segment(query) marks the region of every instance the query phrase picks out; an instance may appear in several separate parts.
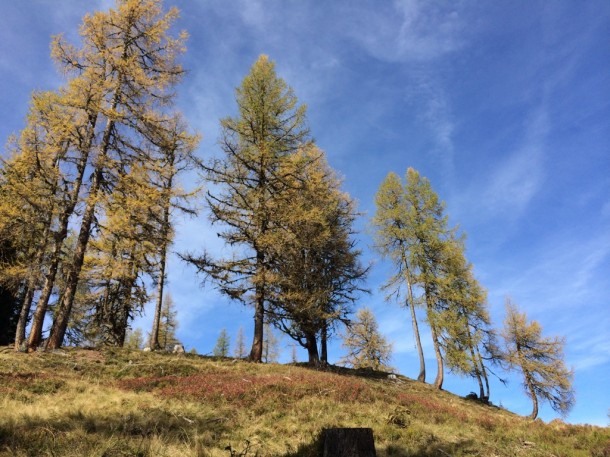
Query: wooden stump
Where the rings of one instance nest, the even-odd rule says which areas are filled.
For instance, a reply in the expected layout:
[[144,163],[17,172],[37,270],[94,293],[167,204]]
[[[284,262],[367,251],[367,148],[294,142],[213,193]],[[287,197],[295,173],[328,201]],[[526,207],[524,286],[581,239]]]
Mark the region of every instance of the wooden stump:
[[324,446],[323,457],[376,457],[373,434],[371,428],[338,428],[334,429],[324,429],[323,434]]

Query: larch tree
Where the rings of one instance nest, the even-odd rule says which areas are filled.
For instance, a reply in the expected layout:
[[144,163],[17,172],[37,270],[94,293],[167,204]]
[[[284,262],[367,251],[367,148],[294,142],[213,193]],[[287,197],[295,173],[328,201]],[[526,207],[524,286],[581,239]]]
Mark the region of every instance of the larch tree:
[[444,213],[444,206],[426,178],[421,177],[415,169],[409,167],[404,185],[398,176],[392,173],[383,182],[377,194],[377,212],[372,222],[377,229],[376,240],[377,247],[384,256],[390,258],[395,266],[395,271],[383,288],[389,292],[388,297],[405,295],[407,304],[410,309],[415,338],[420,358],[420,373],[417,380],[425,381],[425,368],[421,346],[415,310],[415,305],[420,303],[424,306],[427,321],[430,327],[437,364],[437,373],[434,384],[438,389],[442,388],[444,377],[444,366],[441,339],[443,330],[440,318],[444,300],[442,294],[447,290],[442,288],[446,281],[444,264],[447,260],[447,247],[455,238],[455,231],[447,227],[447,217]]
[[416,313],[416,298],[414,293],[415,281],[415,270],[411,263],[411,250],[416,241],[413,225],[408,218],[409,208],[405,195],[405,190],[399,176],[391,171],[386,177],[380,186],[375,197],[376,212],[371,222],[375,228],[375,246],[382,256],[391,260],[394,266],[394,271],[392,275],[384,285],[383,289],[389,292],[386,299],[390,299],[394,297],[399,300],[404,296],[404,305],[409,309],[415,342],[419,358],[419,372],[417,380],[424,383],[426,374],[424,357]]
[[294,343],[290,345],[291,349],[291,363],[295,364],[298,363],[298,356],[296,344],[294,344]]
[[143,348],[144,341],[142,329],[137,328],[133,330],[128,330],[125,340],[124,347],[128,348],[133,349],[139,350]]
[[272,328],[269,324],[265,324],[264,334],[263,353],[262,361],[265,363],[275,363],[279,360],[280,352],[280,339],[275,334]]
[[[68,86],[59,92],[59,97],[55,97],[54,110],[70,115],[63,123],[54,122],[50,125],[59,126],[60,149],[54,146],[58,140],[44,141],[45,149],[58,150],[62,153],[56,166],[61,172],[59,189],[63,189],[56,210],[56,216],[49,227],[53,227],[50,234],[48,259],[41,290],[39,294],[27,343],[29,351],[35,350],[41,342],[43,324],[50,299],[56,288],[56,278],[62,262],[66,262],[64,253],[70,232],[70,225],[76,223],[75,218],[77,205],[81,202],[81,191],[83,187],[85,174],[90,160],[92,133],[97,117],[92,115],[93,106],[97,103],[91,83],[87,84],[74,79]],[[24,312],[29,305],[27,300],[24,304]],[[38,126],[46,124],[38,122]],[[53,139],[55,135],[48,135]]]
[[442,323],[439,319],[438,306],[442,302],[443,264],[446,259],[447,243],[455,239],[455,230],[449,229],[444,209],[444,203],[440,201],[427,179],[422,177],[416,170],[409,168],[407,172],[405,191],[405,197],[408,209],[407,216],[407,222],[413,232],[414,241],[410,248],[410,265],[415,269],[414,281],[423,292],[422,299],[425,307],[427,320],[430,327],[437,364],[437,373],[434,383],[436,388],[441,389],[444,381],[444,366],[441,342]]
[[357,369],[363,368],[379,371],[393,371],[389,365],[392,355],[392,346],[379,331],[378,325],[374,315],[370,309],[366,308],[362,308],[358,312],[355,320],[348,325],[343,339],[343,346],[347,352],[346,356],[342,359],[342,363]]
[[244,332],[243,327],[239,327],[235,342],[234,353],[234,357],[240,359],[244,358],[247,355],[246,350]]
[[[173,298],[169,293],[166,293],[163,300],[163,307],[161,312],[159,328],[159,342],[162,350],[171,350],[175,345],[180,343],[176,335],[176,331],[178,327],[177,313]],[[150,345],[151,336],[149,333],[148,340]]]
[[[63,144],[67,149],[65,155],[70,158],[73,179],[55,225],[57,231],[51,257],[53,264],[61,251],[63,230],[69,224],[78,227],[75,247],[56,309],[47,347],[53,349],[61,346],[69,321],[89,242],[104,195],[111,194],[119,176],[128,172],[133,162],[142,162],[153,156],[170,132],[176,116],[172,111],[173,88],[184,72],[175,59],[184,49],[185,33],[176,38],[169,36],[168,31],[178,14],[175,8],[163,14],[160,0],[117,0],[116,8],[85,16],[80,32],[83,46],[77,48],[69,44],[60,36],[54,39],[52,55],[69,79],[61,92],[61,105],[68,110],[71,121]],[[39,344],[47,304],[43,302],[54,288],[55,278],[47,276],[36,311],[28,344],[32,349]]]
[[520,312],[515,304],[507,299],[506,308],[506,316],[502,334],[504,341],[504,357],[509,368],[521,371],[523,378],[523,385],[526,393],[533,402],[533,411],[528,417],[533,420],[538,414],[540,400],[548,402],[554,410],[563,415],[567,414],[574,404],[575,398],[572,383],[574,372],[565,366],[563,349],[565,344],[565,339],[557,337],[543,337],[541,325],[535,321],[529,322],[525,313]]
[[239,115],[221,120],[222,133],[219,141],[225,155],[204,165],[204,176],[212,185],[206,197],[212,223],[221,226],[218,236],[234,249],[233,257],[223,259],[214,258],[207,252],[200,256],[186,255],[185,260],[193,263],[206,279],[211,278],[221,292],[231,298],[254,307],[254,330],[249,359],[258,363],[262,360],[265,312],[270,297],[271,252],[273,248],[274,233],[281,225],[275,213],[275,202],[287,187],[285,176],[279,174],[281,164],[293,153],[309,140],[309,133],[305,123],[305,106],[298,104],[296,96],[284,80],[277,76],[274,63],[262,54],[256,61],[236,92]]
[[159,329],[166,277],[168,251],[173,241],[174,231],[172,216],[172,210],[178,210],[189,215],[196,215],[196,210],[188,204],[192,198],[197,195],[198,190],[190,192],[184,191],[179,185],[178,178],[180,173],[193,167],[198,161],[193,154],[199,138],[186,134],[186,126],[177,118],[177,122],[166,139],[159,152],[159,156],[155,162],[154,180],[160,192],[160,210],[157,222],[159,234],[157,272],[155,276],[157,291],[150,345],[152,350],[160,348],[159,337]]
[[220,332],[213,350],[212,353],[214,357],[228,357],[230,348],[230,338],[227,331],[223,328]]
[[138,313],[142,311],[150,296],[145,285],[148,277],[154,276],[152,269],[158,250],[157,246],[164,241],[165,237],[156,223],[156,215],[163,211],[161,191],[150,184],[148,171],[141,165],[133,164],[128,173],[119,177],[113,193],[104,205],[105,219],[98,224],[98,235],[90,244],[84,267],[85,276],[95,293],[94,303],[95,309],[93,320],[98,330],[98,340],[101,345],[123,346],[129,321]]
[[[353,238],[353,223],[356,216],[355,205],[348,195],[340,190],[340,181],[327,163],[324,153],[313,144],[309,144],[293,155],[284,166],[289,188],[277,202],[276,211],[283,228],[274,233],[272,256],[273,269],[270,276],[273,286],[269,311],[269,320],[307,350],[310,364],[327,363],[324,345],[329,332],[339,322],[347,323],[351,307],[360,292],[364,291],[361,284],[367,272],[359,262],[360,251],[356,247]],[[322,361],[318,350],[318,336],[322,343]]]
[[[439,342],[443,350],[447,367],[455,373],[475,377],[479,386],[479,398],[484,401],[489,399],[489,386],[487,361],[492,364],[499,362],[498,351],[494,349],[493,341],[494,335],[490,327],[490,319],[486,304],[486,293],[474,276],[471,265],[464,256],[465,247],[462,239],[453,239],[446,242],[441,269],[442,273],[440,291],[435,308],[435,318],[439,334]],[[489,355],[486,361],[482,354]]]
[[12,264],[3,266],[0,281],[6,284],[7,280],[20,289],[22,297],[20,314],[15,337],[15,349],[19,349],[25,337],[25,330],[34,296],[45,270],[50,271],[52,258],[48,251],[53,239],[58,236],[62,220],[58,217],[68,203],[72,182],[71,161],[75,158],[68,152],[71,141],[69,126],[76,120],[63,105],[62,96],[51,92],[33,94],[25,128],[9,142],[10,158],[3,160],[0,178],[0,239],[9,240],[15,254]]

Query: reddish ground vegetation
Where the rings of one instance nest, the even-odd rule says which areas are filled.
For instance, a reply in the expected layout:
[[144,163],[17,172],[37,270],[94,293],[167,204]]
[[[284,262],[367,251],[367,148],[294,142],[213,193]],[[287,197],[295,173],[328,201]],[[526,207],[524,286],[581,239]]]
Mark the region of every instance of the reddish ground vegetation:
[[289,376],[281,375],[252,375],[244,376],[239,374],[223,372],[216,372],[181,377],[175,376],[145,377],[123,380],[118,383],[121,388],[128,390],[153,392],[163,396],[176,397],[185,397],[191,399],[214,401],[227,401],[240,406],[245,406],[253,404],[260,398],[267,402],[274,397],[292,401],[311,396],[319,396],[328,397],[337,402],[354,402],[365,398],[371,401],[375,396],[374,390],[364,382],[355,378],[316,372],[312,374],[297,374]]

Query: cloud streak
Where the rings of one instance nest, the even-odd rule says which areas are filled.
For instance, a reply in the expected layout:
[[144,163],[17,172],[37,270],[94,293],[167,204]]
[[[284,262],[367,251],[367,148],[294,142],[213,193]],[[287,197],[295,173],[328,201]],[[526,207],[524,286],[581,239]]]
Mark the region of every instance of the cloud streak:
[[378,59],[391,62],[427,62],[441,57],[460,48],[464,42],[463,33],[466,26],[460,15],[453,7],[446,8],[418,0],[397,0],[390,6],[376,3],[374,8],[361,9],[355,6],[347,10],[347,25],[345,29],[350,37],[365,48],[369,54]]

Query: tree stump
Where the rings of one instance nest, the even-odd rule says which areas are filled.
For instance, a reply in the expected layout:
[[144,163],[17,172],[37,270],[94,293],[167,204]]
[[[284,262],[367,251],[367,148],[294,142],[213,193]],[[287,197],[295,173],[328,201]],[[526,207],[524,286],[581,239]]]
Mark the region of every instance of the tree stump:
[[373,434],[371,428],[336,428],[334,429],[325,429],[323,432],[323,438],[324,444],[323,457],[376,457]]

